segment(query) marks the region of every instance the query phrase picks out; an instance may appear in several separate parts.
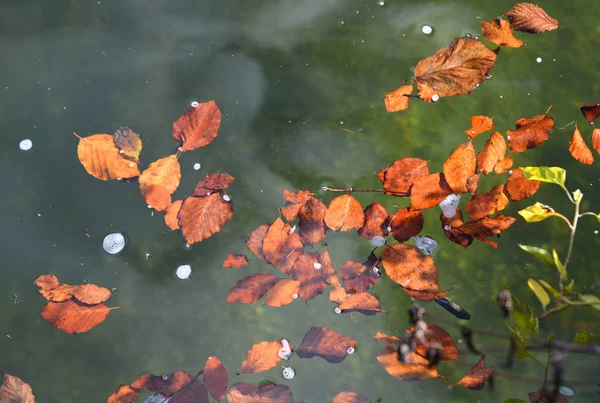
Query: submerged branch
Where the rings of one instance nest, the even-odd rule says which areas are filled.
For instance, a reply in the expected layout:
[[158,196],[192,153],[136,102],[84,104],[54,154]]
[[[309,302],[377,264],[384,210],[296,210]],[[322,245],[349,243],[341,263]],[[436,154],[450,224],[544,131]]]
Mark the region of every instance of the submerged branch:
[[383,189],[356,189],[351,187],[349,188],[332,188],[324,186],[320,189],[324,191],[335,192],[342,192],[346,193],[361,192],[369,192],[386,193],[392,195],[401,197],[405,196],[409,196],[409,192],[396,192]]

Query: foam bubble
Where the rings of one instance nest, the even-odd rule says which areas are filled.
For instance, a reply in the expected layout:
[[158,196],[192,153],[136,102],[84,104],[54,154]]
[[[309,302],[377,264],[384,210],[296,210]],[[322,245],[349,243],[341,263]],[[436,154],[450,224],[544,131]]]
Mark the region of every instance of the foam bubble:
[[126,245],[126,240],[124,236],[120,233],[112,233],[105,236],[103,240],[103,248],[105,252],[112,255],[120,253],[124,249]]
[[177,268],[176,273],[177,277],[180,279],[187,279],[191,276],[191,272],[192,270],[190,265],[182,265]]
[[32,141],[29,139],[23,139],[19,144],[19,148],[24,151],[27,151],[31,149],[33,145]]

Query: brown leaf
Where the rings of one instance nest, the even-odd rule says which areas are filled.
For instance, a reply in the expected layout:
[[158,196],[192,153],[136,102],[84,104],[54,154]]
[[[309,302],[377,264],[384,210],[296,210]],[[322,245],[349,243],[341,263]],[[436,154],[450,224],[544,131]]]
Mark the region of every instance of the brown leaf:
[[576,125],[576,127],[569,145],[569,151],[573,157],[581,163],[589,165],[593,163],[594,159],[593,155],[591,151],[586,144],[583,139],[580,132]]
[[542,182],[535,180],[530,180],[525,177],[520,169],[517,168],[511,171],[508,176],[507,183],[504,190],[507,196],[513,201],[518,201],[526,199],[536,193]]
[[[159,393],[163,396],[168,397],[175,395],[169,402],[176,401],[183,402],[187,399],[180,400],[175,398],[181,395],[180,390],[185,388],[185,390],[193,388],[190,384],[198,382],[199,383],[195,377],[188,373],[183,371],[178,371],[167,375],[157,376],[158,375],[146,374],[141,376],[131,384],[131,387],[135,389],[144,389],[154,393]],[[198,400],[193,401],[199,403],[208,403],[208,396],[206,393],[206,399],[201,399],[202,396],[198,395]],[[192,403],[191,399],[186,401]]]
[[181,176],[180,166],[177,155],[173,154],[155,161],[149,165],[147,169],[143,171],[139,179],[140,190],[143,195],[147,187],[151,185],[158,185],[164,188],[171,194],[176,190],[179,185]]
[[382,256],[382,261],[385,270],[389,278],[402,286],[415,290],[438,290],[438,271],[432,258],[424,255],[414,246],[398,243],[400,244],[387,245],[384,250]]
[[476,167],[476,159],[474,146],[471,141],[468,142],[460,145],[456,149],[448,158],[444,163],[443,170],[445,179],[452,191],[456,194],[467,193],[466,182],[475,173]]
[[192,196],[197,197],[201,197],[208,196],[213,193],[228,188],[235,179],[236,178],[228,174],[213,173],[206,176],[200,180],[193,191]]
[[378,332],[375,339],[383,343],[385,351],[377,354],[377,360],[381,365],[391,376],[404,381],[422,381],[440,376],[435,367],[430,365],[427,359],[413,352],[408,353],[406,362],[401,362],[398,357],[398,351],[400,343],[398,338]]
[[460,229],[464,223],[461,210],[457,207],[456,213],[454,217],[450,218],[445,217],[443,213],[440,216],[441,223],[444,230],[445,236],[451,241],[465,248],[471,245],[473,241],[473,237],[469,235],[463,233]]
[[301,207],[298,214],[299,218],[298,228],[298,234],[300,237],[303,244],[307,246],[316,244],[324,240],[326,236],[326,228],[324,220],[327,208],[321,201],[311,196],[310,196]]
[[498,132],[494,130],[485,144],[482,150],[477,157],[477,169],[486,175],[493,171],[494,167],[501,161],[503,160],[506,153],[506,142],[503,136]]
[[363,226],[358,231],[358,235],[369,240],[377,236],[382,237],[386,237],[386,232],[384,229],[384,225],[389,216],[384,206],[377,202],[374,202],[367,206],[364,211],[365,219]]
[[162,186],[153,184],[145,187],[142,192],[142,195],[145,199],[146,204],[151,208],[153,208],[157,211],[163,211],[167,209],[171,204],[171,195],[168,190]]
[[340,285],[335,285],[337,286],[333,286],[330,290],[330,296],[329,298],[331,302],[336,302],[334,303],[340,304],[346,299],[348,295],[344,288]]
[[530,403],[569,403],[569,399],[560,393],[555,393],[553,390],[547,389],[546,390],[540,391],[529,392],[528,396],[530,400]]
[[559,24],[557,20],[550,16],[541,8],[535,4],[522,2],[524,3],[516,3],[506,15],[509,18],[511,26],[518,31],[536,34],[554,30],[558,28]]
[[230,291],[226,301],[227,305],[238,302],[245,304],[249,304],[257,302],[278,280],[278,278],[268,273],[255,273],[245,278],[237,281],[236,282]]
[[339,309],[344,313],[353,312],[357,312],[361,313],[365,315],[374,315],[384,311],[380,307],[379,300],[371,294],[367,292],[358,292],[360,293],[350,294],[344,299],[339,306]]
[[306,333],[301,344],[295,351],[300,358],[310,358],[317,356],[322,358],[331,363],[339,363],[343,361],[348,354],[349,347],[355,348],[357,342],[353,339],[329,329],[320,327],[315,327]]
[[187,110],[185,114],[180,117],[173,123],[172,134],[173,138],[181,144],[181,151],[190,151],[207,145],[213,141],[217,136],[221,121],[221,112],[213,100],[200,104]]
[[367,292],[372,284],[376,284],[380,280],[379,267],[379,259],[373,254],[371,254],[366,262],[362,263],[351,261],[347,261],[342,264],[339,269],[340,276],[344,281],[346,292]]
[[212,397],[219,402],[224,398],[228,384],[228,375],[226,370],[221,361],[216,356],[210,356],[205,364],[203,376],[204,385]]
[[220,192],[201,198],[192,196],[185,199],[178,214],[178,220],[184,236],[189,245],[206,239],[218,232],[229,222],[233,215],[233,203],[230,201],[225,201]]
[[290,274],[295,261],[302,255],[304,246],[298,234],[292,231],[292,228],[281,220],[281,218],[277,218],[277,220],[270,225],[263,242],[263,253],[267,261],[277,267],[285,274]]
[[468,94],[480,83],[484,81],[490,73],[496,60],[496,53],[489,49],[478,40],[469,38],[457,38],[446,48],[441,48],[433,55],[419,62],[414,71],[414,76],[417,83],[419,96],[426,102],[433,102],[442,97],[447,97],[459,94]]
[[72,299],[61,302],[49,302],[45,305],[40,313],[43,318],[52,326],[67,333],[82,333],[88,331],[105,320],[107,316],[113,308],[108,308],[105,304],[87,305]]
[[384,187],[386,194],[408,193],[415,182],[419,179],[429,174],[429,171],[427,165],[427,161],[417,158],[404,158],[396,161],[378,173],[378,176]]
[[480,134],[492,129],[494,126],[493,119],[486,116],[477,115],[479,116],[471,116],[471,128],[465,131],[465,133],[469,138],[471,140]]
[[56,276],[49,274],[45,275],[42,275],[33,283],[38,286],[43,290],[51,290],[59,286],[59,282]]
[[411,210],[422,210],[437,206],[449,195],[453,192],[452,191],[447,183],[443,173],[435,173],[423,177],[416,181],[411,190],[411,195],[410,200],[411,206]]
[[544,141],[548,139],[550,132],[554,126],[554,119],[544,114],[535,116],[529,119],[525,118],[522,118],[516,121],[516,130],[507,130],[508,141],[511,152],[522,152],[528,149],[534,148],[538,146]]
[[18,378],[5,372],[2,386],[0,389],[0,403],[35,403],[35,397],[32,392],[31,386]]
[[311,195],[312,192],[309,190],[300,190],[296,192],[291,192],[284,188],[283,193],[283,197],[287,202],[285,206],[280,210],[288,222],[295,220],[300,210]]
[[468,192],[472,195],[476,194],[476,193],[481,175],[482,174],[475,174],[473,175],[467,179],[466,186]]
[[384,100],[387,112],[396,112],[404,110],[408,108],[410,100],[410,96],[413,92],[413,86],[411,82],[410,84],[402,86],[395,90],[391,92],[387,93]]
[[270,263],[269,262],[264,255],[263,250],[263,243],[270,225],[271,224],[263,224],[257,228],[253,231],[245,242],[246,246],[254,253],[257,258],[266,263]]
[[592,122],[597,119],[600,115],[600,104],[587,104],[580,107],[581,112],[588,121]]
[[263,341],[252,346],[241,366],[240,372],[245,373],[253,373],[266,371],[276,367],[281,360],[278,353],[281,348],[282,350],[283,344],[277,340],[272,342]]
[[[415,338],[415,349],[417,353],[425,357],[429,348],[436,347],[440,349],[440,360],[456,360],[459,356],[458,349],[451,336],[445,330],[438,326],[433,324],[427,324],[427,328],[425,335],[426,343],[423,343],[419,338]],[[407,334],[412,334],[416,328],[407,329]]]
[[138,164],[124,157],[114,143],[112,135],[106,134],[96,134],[84,138],[80,138],[78,146],[78,158],[88,173],[97,178],[106,181],[121,178],[131,178],[140,176]]
[[373,403],[372,401],[365,397],[359,394],[352,392],[341,392],[335,396],[331,401],[331,403]]
[[210,401],[207,389],[205,387],[198,379],[194,378],[183,387],[175,394],[170,398],[169,403],[210,403]]
[[238,268],[249,265],[248,264],[248,260],[246,256],[242,254],[240,254],[230,253],[225,259],[223,263],[223,267],[226,268]]
[[165,223],[171,230],[176,230],[180,229],[178,218],[179,212],[183,203],[183,200],[177,200],[172,202],[170,206],[166,208],[166,213],[164,217]]
[[290,304],[292,302],[298,297],[300,289],[300,282],[296,280],[290,279],[279,279],[275,285],[269,290],[266,299],[266,304],[273,307],[279,307]]
[[349,194],[345,194],[335,198],[331,202],[326,212],[324,219],[327,226],[336,231],[349,231],[353,229],[358,229],[362,227],[364,222],[364,214],[362,206],[359,201]]
[[508,156],[499,162],[494,166],[494,172],[498,174],[500,174],[504,173],[508,171],[512,168],[514,161],[512,156]]
[[326,283],[331,285],[334,287],[340,286],[341,288],[341,283],[337,275],[334,267],[331,261],[330,255],[328,250],[324,250],[319,256],[318,261],[321,265],[320,272],[321,277]]
[[49,290],[40,289],[39,292],[48,300],[54,302],[62,302],[74,298],[85,304],[94,305],[106,301],[111,295],[111,290],[91,284],[73,285],[62,284],[53,289]]
[[504,192],[505,184],[500,184],[491,189],[491,191],[487,193],[475,195],[472,199],[467,202],[466,209],[470,220],[475,221],[479,219],[498,212],[504,209],[510,203]]
[[[476,239],[488,243],[485,237],[490,237],[498,235],[512,225],[517,220],[513,217],[507,216],[500,214],[493,217],[485,217],[479,220],[467,222],[460,227],[460,231],[465,234],[472,236]],[[489,243],[495,247],[494,243]]]
[[108,399],[108,403],[131,403],[136,401],[140,394],[140,390],[133,388],[129,385],[120,385],[117,391],[112,394]]
[[397,211],[395,214],[388,217],[387,227],[391,229],[391,233],[398,242],[405,242],[420,233],[424,224],[424,218],[420,210],[412,211],[408,208],[404,208]]
[[474,365],[470,372],[461,379],[457,384],[468,389],[479,390],[483,389],[486,381],[488,381],[493,376],[495,369],[494,367],[485,367],[484,361],[485,355]]
[[443,296],[447,294],[450,290],[416,290],[409,287],[402,287],[403,291],[404,291],[409,295],[419,301],[433,301],[437,297]]
[[257,387],[253,385],[245,383],[237,383],[232,385],[227,395],[229,403],[294,403],[292,393],[289,387],[285,385],[269,384],[263,386]]
[[503,46],[511,48],[518,48],[523,46],[523,42],[515,37],[514,36],[511,28],[511,24],[506,20],[502,19],[498,19],[493,21],[482,21],[481,24],[482,33],[485,39],[494,43],[500,46]]
[[142,141],[139,135],[127,126],[122,126],[113,134],[113,140],[115,145],[120,151],[120,153],[129,158],[133,159],[137,161],[141,152],[142,148]]
[[322,267],[318,260],[320,255],[316,253],[307,253],[303,254],[297,259],[292,268],[292,273],[294,280],[300,281],[300,287],[299,294],[303,299],[307,301],[312,299],[323,292],[328,286],[322,278],[320,271]]

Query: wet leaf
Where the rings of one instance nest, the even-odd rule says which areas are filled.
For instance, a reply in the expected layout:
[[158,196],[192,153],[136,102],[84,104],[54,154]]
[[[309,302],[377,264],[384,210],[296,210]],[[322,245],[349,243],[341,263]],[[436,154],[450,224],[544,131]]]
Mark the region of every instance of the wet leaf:
[[587,104],[585,105],[580,107],[580,109],[582,113],[586,120],[592,122],[597,119],[600,115],[600,104]]
[[523,42],[520,40],[514,37],[511,27],[511,24],[507,21],[503,19],[499,19],[492,21],[482,21],[481,24],[482,33],[485,39],[498,45],[513,48],[518,48],[523,46]]
[[361,263],[354,261],[346,261],[340,266],[339,271],[340,276],[344,281],[346,292],[367,292],[372,284],[375,284],[379,281],[380,277],[378,266],[379,266],[379,261],[375,255],[371,254],[365,263]]
[[357,342],[353,339],[326,328],[316,327],[306,333],[300,346],[295,351],[300,358],[310,358],[317,356],[322,358],[331,363],[339,363],[343,361],[348,354],[347,350],[351,347],[355,347]]
[[543,9],[536,5],[531,3],[522,2],[514,5],[506,15],[509,18],[512,28],[518,31],[537,34],[557,29],[559,24],[557,20],[547,14]]
[[245,383],[236,383],[230,387],[227,396],[229,403],[294,403],[294,402],[291,390],[287,385],[268,384],[263,386],[257,387],[253,385]]
[[387,112],[396,112],[404,110],[408,108],[410,100],[410,95],[412,95],[414,89],[412,83],[402,86],[395,90],[391,92],[387,93],[384,100]]
[[344,313],[354,312],[358,312],[365,315],[374,315],[384,311],[380,308],[380,304],[376,297],[371,294],[367,292],[360,292],[358,293],[350,294],[343,300],[339,306],[339,309]]
[[453,193],[458,194],[467,193],[466,182],[475,173],[476,167],[476,159],[474,146],[470,140],[469,142],[459,145],[453,153],[448,158],[444,163],[443,170],[445,179]]
[[493,171],[497,164],[503,160],[506,153],[506,142],[503,136],[498,131],[494,130],[485,144],[482,150],[477,157],[477,169],[481,172],[486,175]]
[[473,241],[473,237],[469,235],[463,233],[460,229],[464,223],[463,217],[460,208],[457,208],[456,212],[454,217],[450,218],[445,217],[443,213],[440,215],[440,219],[445,236],[451,241],[465,248],[471,245]]
[[139,179],[140,191],[144,194],[147,187],[151,185],[158,185],[166,189],[171,195],[178,188],[181,177],[180,165],[177,156],[174,154],[160,159],[151,163],[147,169],[143,171]]
[[300,287],[299,294],[303,299],[307,301],[312,299],[323,292],[327,288],[328,284],[322,279],[320,270],[322,269],[322,265],[319,262],[319,254],[315,252],[302,254],[295,262],[292,268],[292,273],[294,280],[300,281]]
[[496,174],[500,174],[504,173],[508,171],[512,168],[514,161],[512,156],[510,156],[505,158],[499,162],[494,166],[494,171]]
[[221,361],[216,357],[210,356],[205,364],[203,376],[204,385],[212,397],[219,402],[224,398],[228,384],[228,375],[226,370]]
[[[423,357],[427,356],[427,351],[432,347],[436,347],[440,349],[440,360],[456,360],[459,356],[458,348],[449,333],[439,326],[431,324],[427,324],[427,329],[425,333],[425,339],[426,343],[423,343],[419,338],[415,338],[416,343],[415,346],[415,351]],[[407,335],[413,334],[416,328],[412,328],[406,331]]]
[[410,288],[414,290],[438,290],[438,271],[431,257],[423,255],[416,247],[400,243],[401,244],[387,245],[382,253],[382,261],[385,270],[389,278],[404,287]]
[[0,389],[0,402],[5,403],[35,403],[35,397],[32,392],[31,386],[18,378],[5,372],[2,386]]
[[81,163],[89,174],[97,178],[105,181],[112,180],[119,178],[131,178],[140,176],[138,164],[124,157],[114,143],[114,136],[107,134],[96,134],[84,138],[80,138],[78,146],[78,157]]
[[459,319],[469,320],[471,317],[470,313],[449,298],[444,296],[435,296],[435,302],[443,308],[454,316]]
[[378,173],[378,177],[382,183],[387,194],[408,193],[415,182],[419,179],[429,174],[429,171],[427,165],[427,161],[417,158],[404,158],[396,161]]
[[330,294],[329,298],[331,302],[336,302],[334,303],[340,304],[345,300],[348,295],[344,288],[340,285],[334,285],[330,290]]
[[220,192],[204,197],[189,197],[185,199],[178,214],[178,220],[184,236],[189,245],[207,239],[220,231],[229,221],[233,215],[233,206],[232,202],[225,201]]
[[533,358],[533,357],[527,348],[527,344],[518,327],[512,327],[507,324],[507,328],[508,327],[515,342],[516,351],[515,352],[515,356],[518,358]]
[[157,211],[163,211],[167,209],[171,204],[171,196],[168,190],[163,187],[159,185],[150,185],[143,188],[142,195],[145,199],[146,204]]
[[432,301],[439,297],[445,296],[450,290],[416,290],[409,287],[402,287],[403,291],[404,291],[409,295],[419,301]]
[[143,375],[133,382],[130,386],[136,389],[144,389],[154,393],[159,393],[165,397],[172,397],[168,402],[185,403],[209,403],[208,393],[202,384],[192,375],[184,371],[180,371],[161,376],[149,374]]
[[471,121],[471,128],[465,131],[470,140],[471,140],[480,134],[492,129],[494,126],[493,122],[493,118],[490,118],[486,116],[477,115],[479,116],[472,116]]
[[41,289],[46,291],[51,290],[59,286],[59,282],[57,277],[51,274],[46,274],[48,275],[43,275],[39,277],[39,278],[35,280],[34,284],[40,287],[41,287]]
[[117,391],[111,395],[108,399],[108,403],[131,403],[136,401],[140,394],[140,390],[133,388],[129,385],[120,385]]
[[210,403],[208,392],[204,385],[197,379],[193,379],[183,387],[175,394],[170,398],[169,403]]
[[545,249],[533,246],[518,244],[521,249],[531,254],[537,258],[541,261],[550,265],[554,265],[554,261],[551,254]]
[[403,381],[422,381],[440,376],[435,367],[430,365],[429,361],[425,358],[413,352],[408,352],[406,362],[401,362],[398,357],[398,351],[400,344],[399,338],[393,336],[389,336],[379,332],[374,338],[385,346],[385,351],[377,354],[377,359],[381,366],[392,376]]
[[48,302],[39,314],[52,326],[67,333],[82,333],[90,330],[97,325],[103,322],[112,309],[103,304],[89,305],[84,304],[73,299],[71,299],[61,302]]
[[34,283],[42,288],[38,292],[48,300],[55,302],[62,302],[74,298],[83,303],[91,305],[98,304],[107,300],[111,295],[111,290],[91,284],[73,285],[63,284],[59,286],[58,279],[52,275],[45,275],[38,278]]
[[336,231],[348,231],[361,228],[364,223],[364,214],[362,206],[359,201],[349,194],[345,194],[337,197],[332,200],[326,212],[324,220],[328,227]]
[[529,287],[534,293],[542,305],[542,306],[545,312],[547,306],[550,302],[550,298],[548,294],[544,289],[540,283],[539,283],[535,280],[530,278],[529,280],[528,278],[528,285]]
[[292,267],[297,259],[302,255],[304,246],[298,234],[292,231],[292,228],[281,220],[281,218],[277,218],[277,220],[271,224],[267,232],[262,245],[264,255],[267,261],[275,266],[285,274],[291,274]]
[[535,203],[535,204],[519,211],[518,213],[528,222],[537,222],[542,221],[550,217],[555,216],[559,216],[552,208],[548,206],[538,202]]
[[238,302],[245,304],[249,304],[254,303],[264,296],[269,289],[278,281],[278,278],[268,273],[255,273],[245,278],[237,281],[231,289],[225,303],[230,304]]
[[213,173],[208,175],[207,175],[200,180],[193,191],[192,196],[197,197],[201,197],[208,196],[214,193],[228,188],[235,179],[235,177],[225,173]]
[[408,208],[403,208],[405,209],[398,210],[395,214],[388,217],[388,221],[386,227],[391,228],[391,234],[397,241],[402,243],[419,234],[423,228],[424,222],[424,218],[420,210],[412,211]]
[[495,367],[485,367],[485,354],[473,367],[470,372],[459,381],[457,385],[464,387],[468,389],[479,390],[483,389],[485,385],[485,382],[490,380],[493,376],[495,371]]
[[331,399],[331,403],[373,403],[372,401],[365,397],[361,395],[354,392],[341,392]]
[[385,237],[386,235],[386,231],[384,231],[384,224],[389,216],[384,206],[377,202],[374,202],[367,206],[364,211],[365,219],[363,226],[358,231],[358,235],[369,240],[376,236]]
[[569,403],[569,399],[560,393],[556,394],[553,390],[547,389],[540,392],[540,391],[529,392],[528,396],[530,400],[530,403]]
[[252,346],[241,366],[240,372],[245,373],[253,373],[266,371],[276,367],[281,360],[278,354],[283,345],[279,340],[274,341],[263,341]]
[[249,265],[248,264],[248,260],[246,256],[242,254],[240,254],[230,253],[225,259],[223,263],[223,267],[226,268],[238,268]]
[[300,282],[296,280],[290,279],[279,279],[275,285],[269,290],[266,299],[266,304],[273,307],[280,307],[289,304],[295,300],[294,296],[298,297],[300,289]]
[[518,201],[526,199],[530,197],[537,192],[541,184],[539,180],[528,179],[523,173],[521,169],[518,168],[511,171],[508,176],[507,183],[504,190],[507,196],[513,201]]
[[452,192],[445,178],[443,173],[434,173],[423,177],[416,181],[411,189],[410,201],[412,210],[422,210],[437,206]]
[[312,192],[308,190],[299,190],[296,192],[292,192],[284,188],[283,193],[283,197],[287,202],[285,206],[280,210],[288,222],[295,220],[300,210],[311,195]]
[[129,158],[136,160],[138,160],[140,154],[142,149],[142,141],[139,135],[127,126],[122,126],[113,134],[113,140],[115,145],[120,151],[120,153]]
[[321,201],[311,196],[305,202],[301,207],[298,214],[299,218],[298,228],[298,234],[303,244],[307,246],[317,244],[325,239],[327,229],[324,220],[327,208]]
[[593,147],[596,151],[596,152],[600,153],[600,128],[595,128],[593,129],[592,138],[592,143]]
[[472,199],[467,202],[466,209],[470,220],[475,221],[492,214],[494,214],[504,209],[510,203],[504,192],[505,184],[500,184],[491,189],[491,191],[487,193],[475,195]]
[[417,83],[419,97],[428,103],[443,97],[447,97],[459,94],[468,94],[480,83],[484,81],[490,73],[496,60],[496,54],[478,40],[469,38],[457,38],[446,48],[441,48],[432,56],[422,60],[418,63],[414,71],[414,76]]
[[594,159],[593,155],[591,151],[586,144],[583,139],[580,132],[576,126],[575,130],[571,139],[569,146],[569,151],[574,158],[580,162],[589,165],[593,163]]
[[550,132],[554,126],[554,119],[545,114],[543,115],[538,115],[528,119],[526,118],[522,118],[516,121],[516,130],[507,130],[508,142],[511,152],[520,152],[537,147],[544,141],[548,139]]
[[172,134],[173,138],[181,144],[181,151],[190,151],[207,145],[213,141],[217,136],[221,121],[221,112],[213,100],[200,104],[187,110],[185,114],[180,117],[173,123]]
[[172,202],[166,210],[166,213],[164,217],[165,223],[171,230],[176,230],[180,229],[178,218],[179,212],[183,203],[183,200],[177,200]]
[[270,263],[269,262],[264,255],[263,250],[263,243],[270,225],[271,224],[263,224],[257,228],[253,231],[245,242],[245,245],[254,253],[257,258],[266,263]]
[[492,237],[498,235],[512,225],[517,220],[513,217],[507,216],[500,214],[493,217],[485,217],[476,221],[465,222],[460,228],[463,233],[474,237],[474,238],[487,243],[485,237]]

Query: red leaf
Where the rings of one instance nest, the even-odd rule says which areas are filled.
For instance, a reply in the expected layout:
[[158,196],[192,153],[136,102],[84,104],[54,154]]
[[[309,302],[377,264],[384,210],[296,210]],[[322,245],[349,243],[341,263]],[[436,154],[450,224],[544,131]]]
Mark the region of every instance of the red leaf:
[[469,138],[471,140],[480,134],[492,129],[494,126],[493,122],[493,118],[490,118],[486,116],[472,116],[471,121],[471,128],[465,131],[465,133]]
[[5,372],[4,375],[4,380],[1,388],[0,389],[0,402],[5,403],[35,403],[35,397],[32,392],[31,386],[20,379]]
[[461,194],[467,192],[466,184],[468,179],[475,173],[476,167],[476,159],[474,146],[471,141],[460,145],[456,149],[447,159],[444,164],[443,171],[445,179],[454,194]]
[[554,126],[554,119],[545,114],[535,116],[529,119],[525,118],[522,118],[516,121],[516,130],[507,130],[508,141],[511,152],[520,152],[537,147],[544,141],[548,139],[550,132]]
[[165,216],[164,217],[165,223],[171,230],[175,230],[180,229],[179,224],[178,218],[177,218],[183,202],[182,200],[177,200],[173,202],[167,207]]
[[557,20],[550,16],[541,8],[535,4],[522,2],[524,3],[516,3],[506,15],[510,20],[511,25],[515,30],[534,34],[537,34],[557,29],[559,24]]
[[289,387],[285,385],[269,384],[263,386],[257,387],[253,385],[245,383],[237,383],[232,385],[227,395],[229,403],[294,403],[292,393]]
[[580,132],[576,125],[576,127],[569,145],[569,151],[574,158],[580,162],[584,163],[589,165],[593,163],[594,159],[593,155],[591,151],[586,144],[583,139]]
[[263,243],[270,225],[271,224],[263,224],[257,228],[253,231],[245,242],[246,246],[257,256],[257,258],[266,263],[270,263],[269,262],[264,255],[263,250]]
[[492,214],[494,214],[504,209],[509,203],[507,196],[503,193],[505,184],[501,184],[494,187],[489,193],[479,194],[475,195],[466,205],[466,210],[470,219],[474,221]]
[[352,195],[347,194],[334,198],[331,202],[326,212],[324,219],[327,226],[336,231],[349,231],[353,229],[358,229],[362,227],[364,223],[364,214],[362,206],[359,201],[355,199]]
[[494,172],[498,174],[501,174],[506,172],[510,170],[513,165],[514,161],[512,156],[508,156],[499,162],[494,166]]
[[490,173],[499,162],[503,160],[506,153],[506,142],[503,136],[498,132],[494,130],[487,141],[482,150],[477,157],[477,166],[478,170],[486,175]]
[[397,211],[395,214],[388,217],[387,227],[391,229],[391,233],[396,240],[402,243],[419,234],[423,228],[424,218],[421,212],[417,210],[411,212],[409,208],[405,208]]
[[374,202],[367,206],[364,211],[365,219],[363,226],[358,231],[358,235],[369,240],[376,236],[385,237],[386,233],[384,230],[384,225],[388,217],[388,213],[384,206],[377,202]]
[[581,112],[588,121],[592,122],[599,117],[600,117],[600,104],[587,104],[585,105],[580,107]]
[[452,191],[447,183],[443,173],[435,173],[423,177],[417,181],[416,181],[411,190],[410,201],[412,210],[424,210],[439,205]]
[[294,280],[300,281],[300,288],[299,293],[302,298],[307,301],[312,299],[323,292],[327,287],[327,283],[324,282],[321,276],[322,265],[318,261],[319,257],[319,253],[304,253],[297,259],[292,268],[292,273]]
[[186,240],[189,245],[202,241],[212,236],[220,231],[231,219],[233,215],[233,202],[224,200],[221,192],[217,192],[205,197],[189,197],[184,201],[178,214],[179,224]]
[[354,348],[357,341],[327,328],[315,327],[306,333],[301,344],[295,351],[300,358],[310,358],[318,356],[331,363],[340,363],[347,357],[349,348]]
[[523,46],[523,41],[520,40],[514,37],[510,23],[503,19],[499,19],[492,21],[482,21],[481,24],[482,33],[485,39],[498,45],[513,48],[518,48]]
[[326,228],[324,220],[327,208],[321,201],[311,196],[306,201],[301,207],[298,214],[299,218],[298,228],[298,234],[300,237],[303,244],[307,246],[317,244],[326,238]]
[[381,342],[385,346],[385,351],[377,354],[377,359],[383,368],[392,376],[404,381],[420,381],[438,377],[440,376],[435,367],[430,365],[428,360],[413,352],[407,354],[408,359],[404,362],[401,362],[398,357],[398,351],[400,344],[398,337],[390,336],[378,332],[375,339]]
[[391,92],[387,93],[384,100],[387,112],[396,112],[404,110],[408,108],[410,100],[410,96],[413,92],[413,87],[412,83],[407,85],[402,86],[395,90]]
[[345,286],[347,292],[367,292],[372,284],[376,284],[380,280],[379,267],[379,259],[373,254],[371,254],[366,262],[362,263],[351,261],[347,261],[342,264],[339,269],[340,277],[344,280]]
[[248,264],[248,260],[246,256],[242,254],[240,254],[230,253],[225,259],[223,265],[224,268],[238,268],[249,265]]
[[291,303],[298,297],[300,289],[300,282],[292,279],[279,279],[275,285],[269,290],[266,299],[266,304],[273,307],[280,307]]
[[[456,360],[459,356],[458,349],[451,336],[445,330],[438,326],[433,324],[427,324],[427,329],[425,333],[426,343],[423,343],[419,338],[415,338],[415,349],[417,353],[425,357],[429,348],[434,347],[439,348],[441,353],[440,360]],[[407,329],[407,335],[412,334],[416,328]]]
[[288,222],[295,220],[301,208],[311,195],[312,192],[308,190],[300,190],[294,193],[284,189],[283,192],[283,197],[288,203],[281,209],[282,213]]
[[427,161],[417,158],[404,158],[396,161],[378,173],[378,176],[384,187],[386,194],[396,195],[409,192],[413,184],[419,179],[429,174],[429,171],[427,165]]
[[241,366],[240,372],[245,373],[253,373],[266,371],[276,367],[281,360],[279,355],[279,351],[284,346],[279,340],[270,342],[264,341],[254,344],[248,352],[246,357]]
[[367,292],[358,292],[360,293],[351,294],[347,296],[339,306],[339,308],[343,313],[352,312],[357,312],[361,313],[365,315],[374,315],[383,312],[377,299],[377,298]]
[[214,193],[224,189],[228,188],[235,179],[236,178],[228,174],[212,173],[202,178],[198,183],[193,191],[192,196],[197,197],[203,197],[208,196]]
[[228,375],[226,370],[221,361],[217,357],[211,356],[208,359],[205,365],[203,375],[204,385],[212,397],[219,402],[224,398],[228,383]]
[[331,403],[373,403],[372,401],[365,397],[356,393],[352,392],[341,392],[335,396],[331,401]]
[[207,145],[213,141],[217,136],[221,121],[221,112],[213,100],[200,104],[187,110],[186,113],[176,120],[173,124],[172,134],[173,138],[181,144],[181,151],[190,151]]
[[400,243],[401,244],[387,245],[382,253],[382,261],[385,270],[389,278],[402,286],[415,290],[438,290],[438,271],[431,257],[423,255],[416,247]]
[[238,302],[245,304],[250,304],[255,302],[262,298],[266,293],[279,279],[269,273],[255,273],[245,278],[237,281],[231,289],[225,303],[230,304]]
[[492,378],[494,373],[495,369],[494,367],[485,367],[484,361],[485,355],[474,365],[470,372],[457,383],[457,385],[470,389],[479,390],[483,389],[485,382]]
[[82,333],[90,330],[97,325],[103,322],[112,309],[117,308],[108,308],[105,304],[87,305],[79,302],[73,299],[70,299],[63,302],[48,302],[39,314],[52,326],[67,333]]
[[140,393],[138,389],[133,388],[129,385],[120,385],[117,391],[111,395],[108,399],[108,403],[131,403],[137,400]]
[[302,254],[304,246],[300,238],[297,233],[293,232],[291,227],[282,221],[280,217],[270,225],[263,242],[262,249],[266,260],[278,268],[285,274],[290,274],[292,267],[295,262]]
[[542,182],[535,180],[530,180],[525,177],[519,168],[513,170],[509,173],[507,183],[504,190],[507,196],[513,201],[518,201],[526,199],[536,193]]

